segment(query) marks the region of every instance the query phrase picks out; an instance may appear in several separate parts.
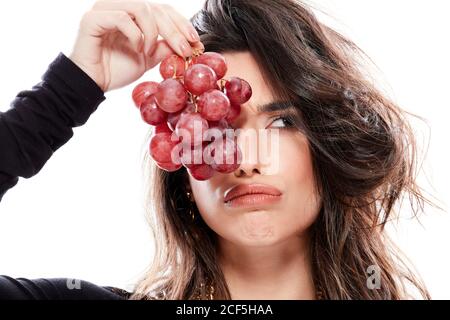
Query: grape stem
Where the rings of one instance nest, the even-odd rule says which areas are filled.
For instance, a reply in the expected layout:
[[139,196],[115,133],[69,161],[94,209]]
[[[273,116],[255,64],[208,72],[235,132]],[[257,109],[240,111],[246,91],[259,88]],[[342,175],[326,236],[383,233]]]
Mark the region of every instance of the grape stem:
[[185,69],[187,69],[191,63],[194,57],[197,57],[203,54],[205,52],[201,49],[193,49],[193,53],[192,56],[186,57],[185,60]]
[[197,100],[198,97],[194,95],[192,95],[192,98],[195,109],[195,113],[199,112],[198,111]]
[[172,77],[174,79],[178,78],[176,77],[177,71],[177,66],[175,62],[174,67],[174,73]]
[[197,112],[198,112],[198,110],[197,101],[198,97],[189,92],[188,93],[188,100],[193,104],[195,108],[194,111]]
[[227,80],[222,78],[220,81],[220,88],[223,93]]
[[190,57],[186,57],[185,60],[185,70],[187,70],[192,60],[192,59],[191,55]]
[[203,54],[204,53],[203,49],[193,49],[193,56],[196,57],[197,57]]

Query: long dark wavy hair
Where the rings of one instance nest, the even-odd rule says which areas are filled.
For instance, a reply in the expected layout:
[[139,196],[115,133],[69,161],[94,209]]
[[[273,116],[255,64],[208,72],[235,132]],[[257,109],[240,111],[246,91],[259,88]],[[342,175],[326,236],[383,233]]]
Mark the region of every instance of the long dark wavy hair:
[[[293,0],[207,0],[203,8],[191,20],[200,35],[206,51],[227,52],[249,51],[253,56],[278,99],[293,101],[298,113],[292,120],[308,140],[313,161],[314,173],[322,202],[320,212],[310,231],[313,278],[316,287],[321,289],[325,299],[406,299],[411,297],[411,285],[425,300],[430,298],[427,289],[386,234],[385,223],[398,215],[403,199],[407,199],[415,216],[424,210],[425,204],[435,205],[424,196],[424,192],[416,183],[419,166],[417,147],[411,126],[407,118],[412,115],[403,110],[378,89],[363,70],[368,57],[352,41],[320,22],[307,4]],[[184,299],[207,298],[206,283],[214,285],[214,299],[230,299],[230,293],[217,259],[216,235],[203,221],[196,207],[192,207],[186,195],[188,181],[185,169],[170,174],[155,167],[146,153],[144,170],[148,174],[148,213],[156,243],[153,263],[135,289],[132,299]],[[369,266],[377,266],[380,271],[380,288],[372,291],[367,286],[368,270]],[[192,221],[189,209],[194,210],[196,219]]]

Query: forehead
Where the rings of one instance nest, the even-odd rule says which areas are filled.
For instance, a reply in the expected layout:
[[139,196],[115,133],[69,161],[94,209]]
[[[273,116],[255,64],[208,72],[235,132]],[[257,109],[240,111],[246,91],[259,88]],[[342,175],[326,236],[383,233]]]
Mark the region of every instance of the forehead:
[[253,94],[250,100],[245,104],[246,108],[244,109],[257,114],[257,107],[274,101],[274,95],[268,82],[264,78],[256,61],[249,52],[234,52],[232,53],[223,53],[223,55],[227,61],[228,70],[224,78],[237,77],[244,79],[251,85]]

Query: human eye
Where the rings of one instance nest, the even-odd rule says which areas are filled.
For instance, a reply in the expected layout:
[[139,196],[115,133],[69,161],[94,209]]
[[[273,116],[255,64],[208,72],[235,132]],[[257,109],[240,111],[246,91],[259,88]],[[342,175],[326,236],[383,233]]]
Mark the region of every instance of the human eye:
[[290,128],[294,127],[292,120],[285,116],[278,116],[273,120],[269,126],[269,127],[282,128]]

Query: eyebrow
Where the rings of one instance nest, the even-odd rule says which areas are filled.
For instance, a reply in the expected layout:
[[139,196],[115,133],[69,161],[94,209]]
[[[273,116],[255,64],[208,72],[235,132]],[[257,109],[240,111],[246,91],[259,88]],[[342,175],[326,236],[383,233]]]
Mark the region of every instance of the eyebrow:
[[258,113],[271,113],[279,111],[284,111],[289,112],[296,111],[295,105],[294,102],[290,101],[275,101],[273,102],[261,105],[260,104],[257,108]]

